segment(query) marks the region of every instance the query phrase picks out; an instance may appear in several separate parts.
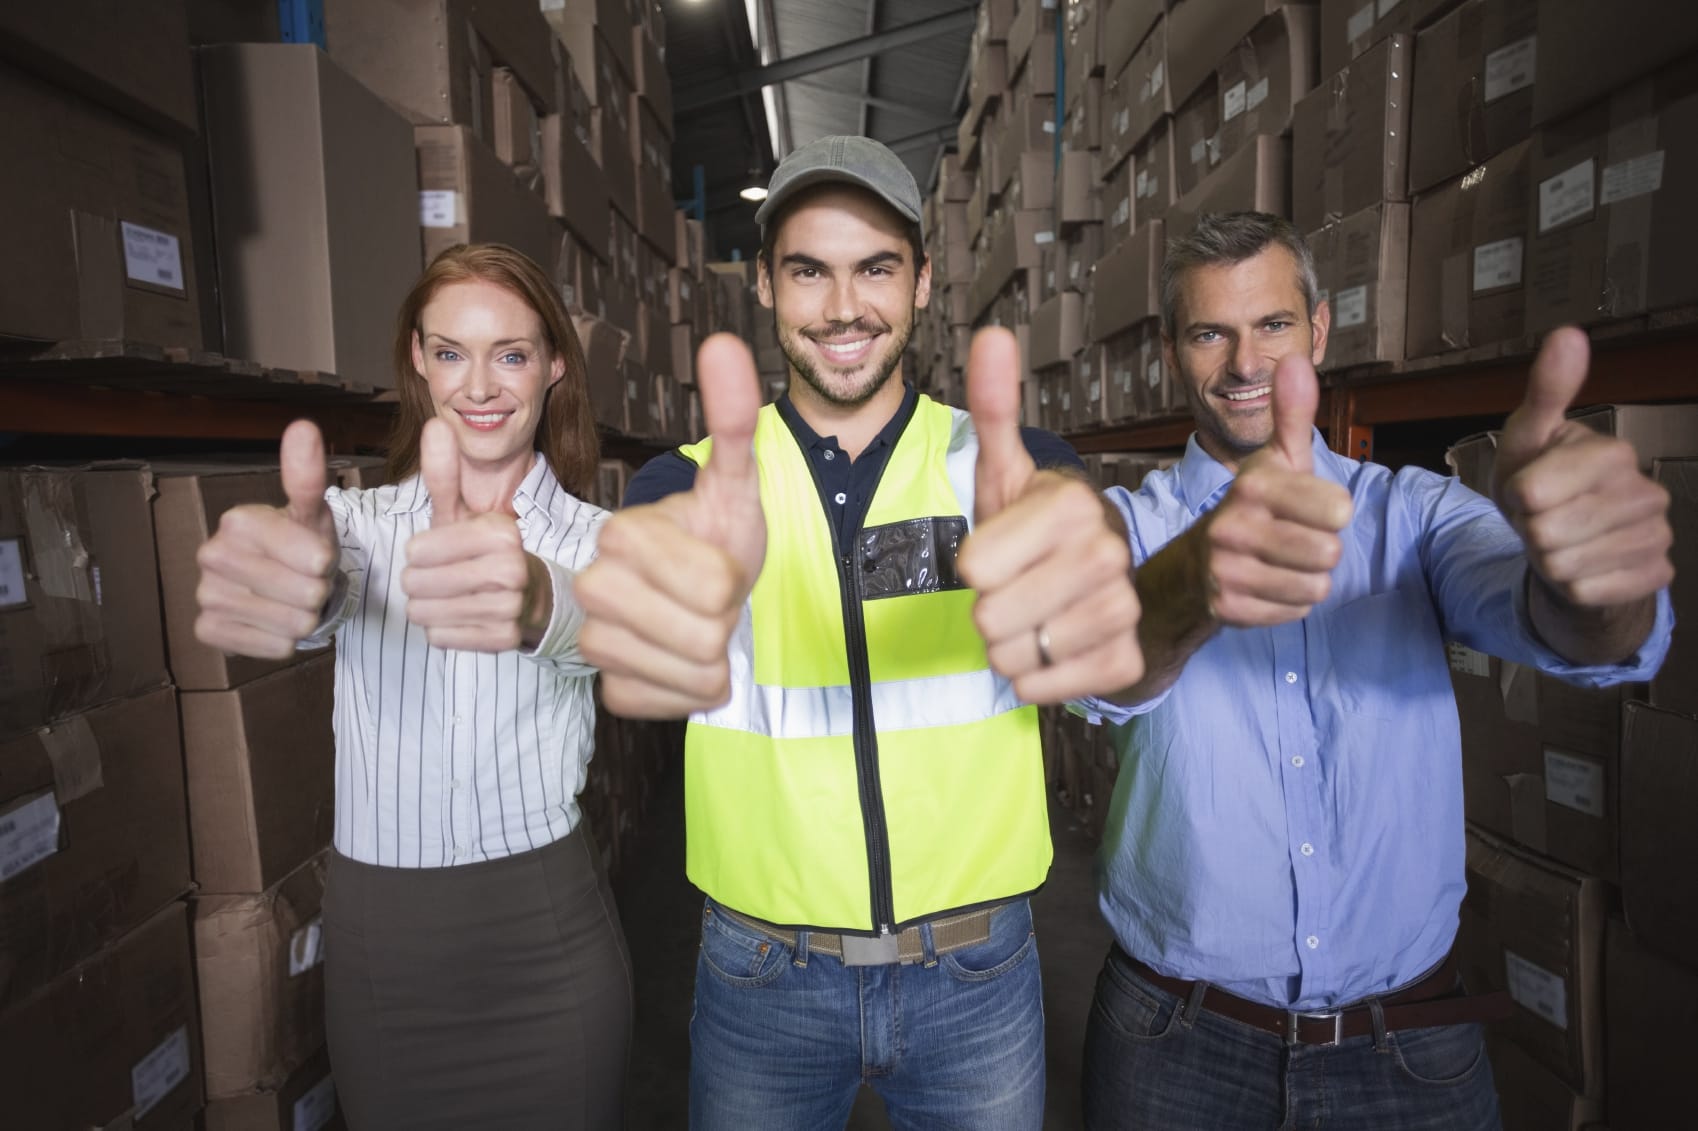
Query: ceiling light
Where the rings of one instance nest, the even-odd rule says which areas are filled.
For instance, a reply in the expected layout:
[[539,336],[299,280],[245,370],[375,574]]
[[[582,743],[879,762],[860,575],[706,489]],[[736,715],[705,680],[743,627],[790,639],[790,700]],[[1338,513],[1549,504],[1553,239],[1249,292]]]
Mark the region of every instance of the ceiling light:
[[763,202],[768,197],[768,190],[764,185],[752,184],[740,190],[739,195],[743,200],[755,203]]

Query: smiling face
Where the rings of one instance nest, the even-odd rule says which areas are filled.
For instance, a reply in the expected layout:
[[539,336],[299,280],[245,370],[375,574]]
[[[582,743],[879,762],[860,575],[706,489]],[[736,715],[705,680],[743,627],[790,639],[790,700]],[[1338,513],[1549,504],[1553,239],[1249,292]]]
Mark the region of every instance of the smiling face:
[[899,374],[902,355],[914,328],[915,312],[930,300],[930,262],[916,269],[906,227],[894,211],[867,192],[835,187],[813,192],[785,213],[773,243],[770,262],[763,261],[759,277],[760,302],[774,311],[781,348],[801,386],[792,381],[792,399],[813,397],[837,409],[855,408],[870,401]]
[[474,474],[513,477],[516,486],[531,466],[536,433],[543,416],[545,393],[564,374],[565,358],[551,356],[541,317],[517,293],[483,280],[469,280],[442,285],[422,309],[413,339],[413,365],[427,383],[435,414],[451,424],[465,468]]
[[1196,422],[1200,447],[1230,468],[1268,442],[1272,435],[1271,380],[1280,358],[1305,353],[1318,368],[1324,358],[1329,320],[1328,304],[1321,302],[1310,319],[1293,255],[1277,243],[1237,263],[1198,266],[1186,271],[1180,282],[1173,339],[1163,338],[1167,364],[1180,378]]

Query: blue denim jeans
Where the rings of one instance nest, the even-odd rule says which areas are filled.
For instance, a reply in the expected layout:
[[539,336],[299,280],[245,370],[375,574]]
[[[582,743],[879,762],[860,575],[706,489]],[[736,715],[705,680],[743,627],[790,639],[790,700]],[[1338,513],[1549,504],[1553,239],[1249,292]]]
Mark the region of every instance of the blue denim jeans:
[[1479,1024],[1393,1031],[1347,1039],[1336,1046],[1289,1045],[1281,1038],[1202,1009],[1191,1015],[1185,1001],[1139,977],[1121,948],[1114,946],[1101,972],[1087,1029],[1083,1079],[1085,1126],[1092,1131],[1280,1131],[1299,1128],[1321,1131],[1497,1131],[1500,1124],[1495,1088]]
[[793,950],[728,918],[709,900],[704,910],[691,1031],[691,1127],[701,1131],[818,1131],[844,1126],[863,1082],[878,1092],[896,1129],[1034,1131],[1042,1125],[1045,1097],[1044,1016],[1037,949],[1029,904],[1023,899],[996,911],[988,940],[941,956],[930,955],[921,964],[850,967],[835,957],[809,953],[805,933]]

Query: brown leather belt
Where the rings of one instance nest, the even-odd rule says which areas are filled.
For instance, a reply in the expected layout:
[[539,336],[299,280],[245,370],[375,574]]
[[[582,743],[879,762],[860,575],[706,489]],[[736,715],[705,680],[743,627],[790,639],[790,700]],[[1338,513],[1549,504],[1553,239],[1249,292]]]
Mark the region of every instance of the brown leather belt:
[[[851,965],[872,965],[892,963],[913,964],[926,959],[920,925],[911,925],[895,935],[880,939],[815,931],[808,932],[808,952],[839,958]],[[990,938],[992,917],[1003,905],[930,921],[934,955],[942,955],[984,942]],[[721,905],[715,905],[709,912],[716,910],[731,920],[794,949],[799,945],[799,933],[743,914]],[[869,960],[862,956],[876,951],[878,956]]]
[[[1514,1009],[1506,991],[1469,996],[1458,992],[1458,970],[1454,953],[1418,981],[1378,999],[1387,1032],[1507,1019]],[[1327,1045],[1373,1033],[1372,1011],[1367,1000],[1324,1011],[1288,1011],[1237,997],[1211,985],[1204,988],[1201,1008],[1266,1032],[1293,1044]],[[1198,983],[1167,977],[1128,955],[1131,966],[1142,979],[1186,1001],[1197,989]]]

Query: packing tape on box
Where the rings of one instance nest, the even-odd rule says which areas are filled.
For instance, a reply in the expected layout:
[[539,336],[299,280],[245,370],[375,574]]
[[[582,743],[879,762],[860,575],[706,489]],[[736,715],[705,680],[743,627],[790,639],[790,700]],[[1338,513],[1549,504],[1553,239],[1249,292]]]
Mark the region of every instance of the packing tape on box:
[[37,582],[43,595],[59,600],[41,602],[35,614],[42,623],[49,647],[89,644],[100,640],[102,628],[98,613],[100,599],[98,569],[80,535],[90,527],[87,512],[74,487],[74,476],[63,472],[25,471],[20,475],[23,510]]
[[1604,315],[1641,312],[1648,307],[1647,283],[1651,232],[1662,175],[1662,163],[1658,120],[1651,84],[1641,84],[1617,95],[1611,102],[1611,127],[1605,144],[1598,208],[1609,208],[1602,293],[1598,297],[1598,310]]
[[103,773],[100,746],[85,715],[80,715],[40,730],[37,736],[48,757],[55,779],[54,795],[59,805],[64,806],[103,787]]

